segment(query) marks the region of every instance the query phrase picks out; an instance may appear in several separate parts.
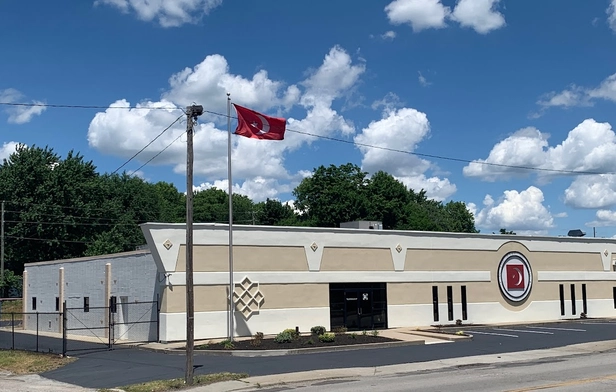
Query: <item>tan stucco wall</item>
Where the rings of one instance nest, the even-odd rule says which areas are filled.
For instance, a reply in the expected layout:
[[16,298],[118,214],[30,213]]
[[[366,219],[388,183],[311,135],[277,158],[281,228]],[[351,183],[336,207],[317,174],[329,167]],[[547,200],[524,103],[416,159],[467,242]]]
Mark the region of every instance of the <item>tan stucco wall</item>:
[[[233,246],[234,266],[234,271],[308,271],[308,266],[304,249],[300,247],[268,246]],[[229,255],[227,246],[210,245],[201,245],[193,247],[193,268],[195,272],[224,272],[229,271]],[[185,272],[186,254],[186,249],[184,244],[179,249],[178,260],[176,266],[176,271],[181,272]]]
[[[260,309],[264,309],[329,307],[329,284],[262,284],[259,288],[264,297],[264,301]],[[194,286],[195,300],[195,312],[218,311],[227,311],[228,286],[217,285],[215,286]],[[177,286],[171,290],[166,287],[162,294],[161,313],[173,313],[184,312],[185,308],[186,295],[185,286]]]
[[390,249],[371,249],[349,248],[324,248],[321,264],[321,271],[393,271],[394,267]]
[[497,251],[440,250],[418,249],[411,249],[407,250],[405,266],[405,270],[412,270],[425,271],[429,270],[438,271],[465,270],[473,271],[496,270],[503,255],[510,251],[518,251],[524,254],[531,264],[533,270],[560,271],[602,271],[603,267],[600,253],[582,253],[550,252],[529,252],[522,244],[511,242],[506,244]]

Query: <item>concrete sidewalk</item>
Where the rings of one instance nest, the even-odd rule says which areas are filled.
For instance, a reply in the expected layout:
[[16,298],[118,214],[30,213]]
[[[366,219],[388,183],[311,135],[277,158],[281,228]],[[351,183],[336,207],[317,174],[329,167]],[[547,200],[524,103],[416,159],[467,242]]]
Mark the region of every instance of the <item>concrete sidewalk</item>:
[[406,364],[364,368],[331,369],[315,371],[282,374],[266,376],[252,377],[237,381],[224,382],[190,389],[191,392],[222,392],[245,391],[258,391],[265,387],[272,387],[276,386],[336,379],[358,378],[443,370],[463,366],[487,366],[508,363],[519,363],[556,358],[584,355],[616,350],[616,340],[599,342],[585,343],[549,349],[464,357]]

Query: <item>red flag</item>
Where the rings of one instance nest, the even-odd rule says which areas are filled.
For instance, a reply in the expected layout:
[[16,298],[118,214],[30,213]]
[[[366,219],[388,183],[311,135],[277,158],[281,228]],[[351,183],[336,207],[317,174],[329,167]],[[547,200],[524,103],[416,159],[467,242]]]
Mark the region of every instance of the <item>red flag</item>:
[[244,137],[269,140],[283,140],[286,127],[286,119],[284,118],[270,117],[247,108],[234,104],[238,118],[238,125],[234,133]]

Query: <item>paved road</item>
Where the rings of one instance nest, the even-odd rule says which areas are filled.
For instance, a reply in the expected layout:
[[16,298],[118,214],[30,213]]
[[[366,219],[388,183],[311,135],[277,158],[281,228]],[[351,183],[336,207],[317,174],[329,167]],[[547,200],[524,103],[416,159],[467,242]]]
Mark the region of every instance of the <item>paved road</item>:
[[[525,326],[510,326],[506,328],[515,332],[504,330],[505,328],[473,327],[461,329],[475,332],[474,341],[416,346],[411,346],[343,352],[320,353],[289,356],[248,358],[199,355],[195,356],[196,374],[202,374],[227,371],[247,373],[252,376],[325,369],[336,369],[352,367],[371,367],[436,360],[448,358],[457,358],[474,355],[491,354],[550,348],[580,343],[608,340],[616,340],[616,321],[589,320],[554,324],[537,325],[530,329]],[[107,388],[159,379],[183,377],[185,360],[184,355],[157,353],[135,349],[116,349],[118,350],[78,354],[79,360],[63,368],[45,374],[45,376],[58,381],[66,382],[92,388]],[[542,329],[538,327],[559,329]],[[537,333],[539,331],[550,333]]]
[[457,369],[447,368],[433,372],[388,374],[383,376],[359,377],[303,383],[257,389],[264,392],[300,391],[305,392],[320,392],[325,390],[335,392],[378,391],[418,391],[427,392],[450,391],[499,392],[527,392],[540,390],[565,392],[574,391],[611,392],[616,390],[616,370],[611,366],[616,360],[616,352],[607,353],[516,363],[507,363],[495,365],[481,365],[477,367],[466,367]]

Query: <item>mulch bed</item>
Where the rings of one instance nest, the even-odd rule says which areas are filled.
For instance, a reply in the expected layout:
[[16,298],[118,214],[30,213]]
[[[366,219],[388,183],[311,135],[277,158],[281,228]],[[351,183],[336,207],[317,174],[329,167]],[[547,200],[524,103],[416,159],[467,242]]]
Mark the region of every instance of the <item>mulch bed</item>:
[[308,336],[301,336],[296,340],[290,343],[276,343],[273,338],[265,338],[261,340],[261,344],[257,346],[252,345],[250,340],[233,341],[233,349],[225,348],[223,344],[217,343],[206,345],[196,346],[195,349],[200,350],[283,350],[320,347],[379,343],[399,342],[401,340],[369,335],[363,335],[359,333],[355,335],[347,334],[337,334],[335,338],[334,342],[321,342],[316,335]]

